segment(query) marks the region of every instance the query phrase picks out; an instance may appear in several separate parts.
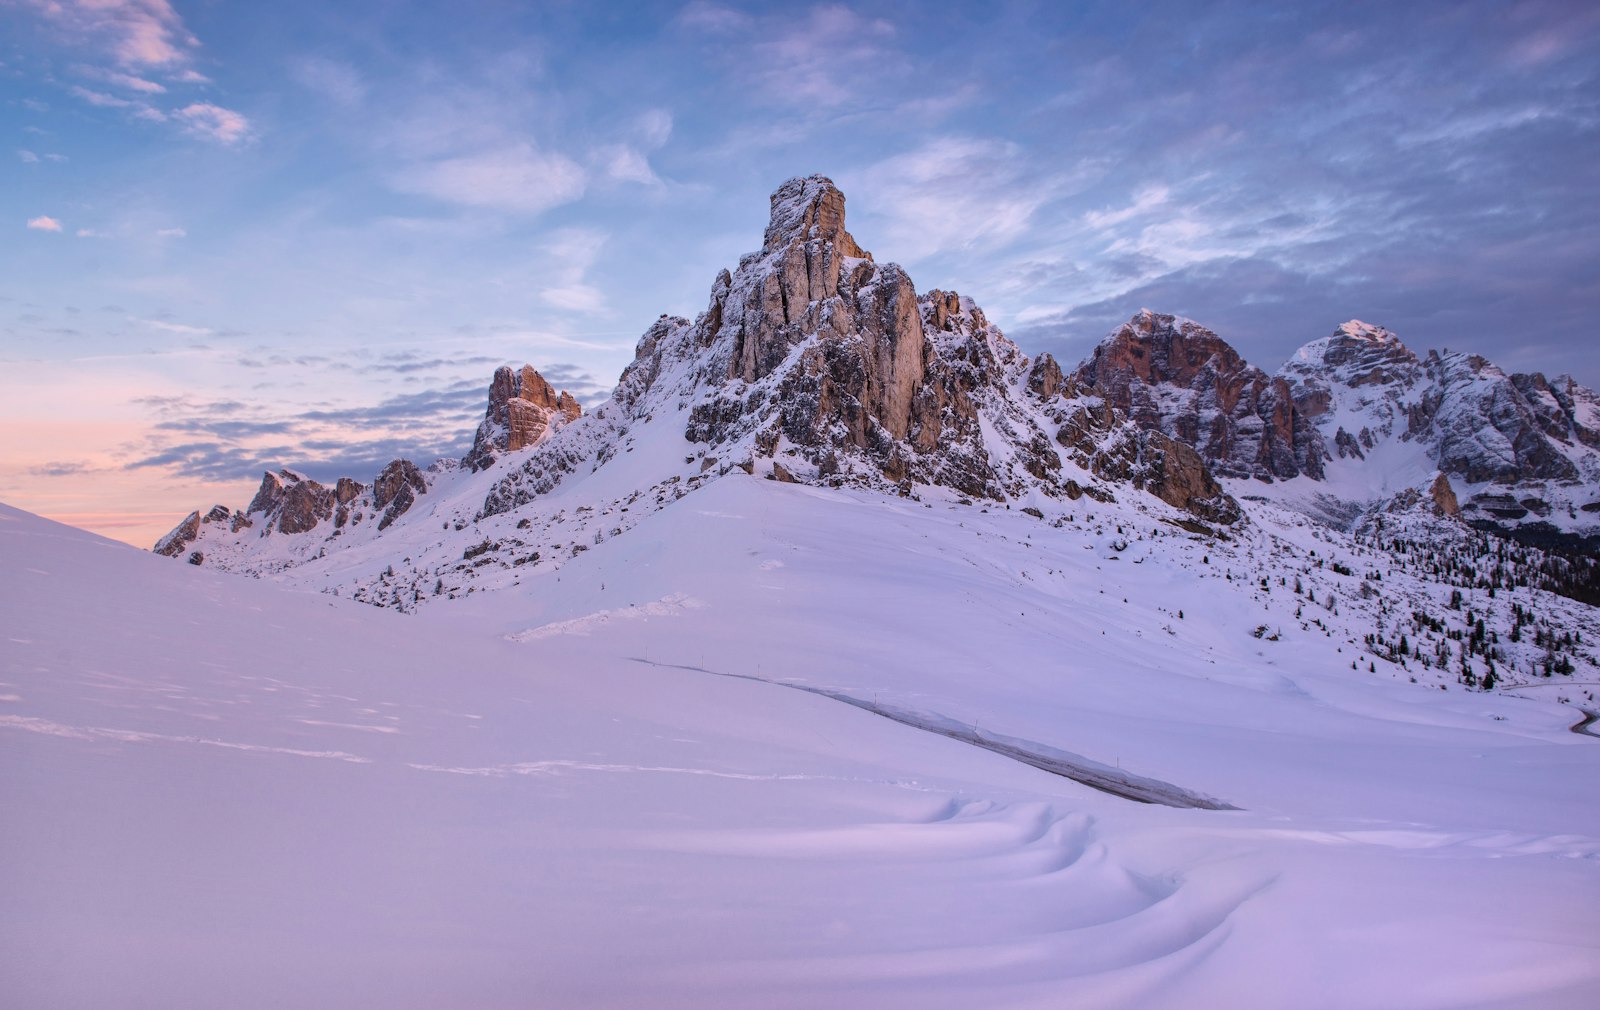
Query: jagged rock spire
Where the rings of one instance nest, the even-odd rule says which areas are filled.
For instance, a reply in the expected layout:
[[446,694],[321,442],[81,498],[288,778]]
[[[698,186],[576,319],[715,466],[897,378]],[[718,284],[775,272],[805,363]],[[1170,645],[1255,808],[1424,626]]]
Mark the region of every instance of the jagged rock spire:
[[479,426],[472,449],[462,462],[473,471],[487,468],[499,454],[538,444],[556,429],[580,416],[583,409],[569,392],[563,391],[559,395],[544,377],[530,365],[525,364],[519,371],[503,365],[497,369],[491,382],[485,419]]
[[871,259],[870,255],[862,250],[845,228],[845,196],[828,177],[818,174],[807,177],[797,177],[784,182],[771,196],[771,218],[764,234],[763,251],[774,251],[800,242],[819,241],[834,245],[843,256]]

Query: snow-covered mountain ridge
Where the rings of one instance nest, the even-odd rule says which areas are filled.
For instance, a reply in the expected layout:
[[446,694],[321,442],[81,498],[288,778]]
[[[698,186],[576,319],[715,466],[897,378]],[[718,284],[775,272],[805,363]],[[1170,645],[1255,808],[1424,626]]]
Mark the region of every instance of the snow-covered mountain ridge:
[[[1287,586],[1285,570],[1305,533],[1304,520],[1259,489],[1330,485],[1307,476],[1270,485],[1234,478],[1242,502],[1226,493],[1192,445],[1196,428],[1165,434],[1145,402],[1124,414],[1117,397],[1093,391],[1113,373],[1111,356],[1100,356],[1101,371],[1065,375],[1048,354],[1030,361],[966,298],[936,290],[919,296],[899,266],[877,264],[844,228],[843,195],[823,177],[792,180],[775,193],[763,247],[715,280],[707,309],[696,321],[664,316],[648,329],[610,399],[586,415],[569,409],[532,368],[497,372],[473,455],[462,465],[443,460],[424,471],[398,460],[370,487],[348,480],[326,489],[289,472],[268,475],[247,511],[195,513],[157,547],[161,553],[408,611],[490,589],[508,589],[548,577],[597,544],[625,534],[649,515],[712,483],[752,477],[905,498],[934,509],[1022,511],[1090,550],[1107,528],[1120,540],[1169,543],[1162,531],[1210,540],[1209,552],[1236,572],[1218,590],[1254,593]],[[1390,496],[1354,531],[1318,530],[1326,545],[1298,579],[1325,636],[1400,664],[1420,682],[1485,686],[1592,668],[1591,643],[1524,637],[1508,604],[1475,608],[1486,618],[1484,637],[1451,639],[1435,613],[1452,590],[1563,589],[1593,576],[1589,568],[1521,546],[1507,556],[1453,520],[1449,481]],[[1232,386],[1230,424],[1264,405],[1291,423],[1257,433],[1252,456],[1289,470],[1324,465],[1321,454],[1295,455],[1294,439],[1317,435],[1284,380],[1251,373]],[[1237,374],[1245,366],[1223,342],[1195,325],[1145,312],[1137,321],[1143,340],[1166,331],[1182,336],[1161,358],[1122,371],[1156,380],[1181,365],[1199,386],[1217,387],[1218,361]],[[1404,614],[1428,614],[1427,656],[1385,636]],[[1575,625],[1589,614],[1545,595],[1518,605]],[[1406,543],[1432,543],[1451,564],[1406,568]],[[1326,563],[1363,573],[1358,585],[1312,585]],[[1370,390],[1383,369],[1359,362],[1348,386]],[[510,409],[540,412],[535,424],[512,425]],[[1210,455],[1236,441],[1198,441]],[[1354,591],[1363,603],[1328,604]],[[1322,355],[1342,363],[1342,343]],[[1312,621],[1297,602],[1296,622]]]
[[1193,443],[1237,495],[1266,496],[1348,529],[1401,494],[1431,490],[1443,474],[1465,522],[1531,543],[1591,553],[1600,545],[1600,396],[1568,376],[1506,373],[1477,354],[1431,351],[1421,358],[1384,328],[1353,320],[1302,346],[1272,377],[1245,362],[1222,338],[1189,319],[1145,311],[1107,337],[1074,372],[1074,379],[1128,412],[1141,425]]
[[[468,523],[513,511],[558,489],[580,485],[598,502],[663,500],[738,470],[777,480],[1016,504],[1154,496],[1176,521],[1225,525],[1238,521],[1240,512],[1189,445],[1132,424],[1097,397],[1080,397],[1048,355],[1032,362],[968,299],[936,289],[919,296],[901,267],[875,262],[844,228],[844,197],[828,179],[793,179],[776,192],[762,248],[714,280],[709,306],[696,321],[664,316],[646,331],[609,401],[582,416],[568,394],[557,395],[533,368],[501,369],[491,385],[486,418],[462,467],[439,463],[422,475],[416,496],[442,481],[474,507],[456,507],[447,522]],[[352,478],[328,489],[296,477],[287,496],[275,490],[286,477],[268,473],[255,502],[239,517],[225,509],[193,514],[158,546],[159,552],[237,570],[282,569],[371,536],[364,518],[384,508],[385,526],[411,505],[414,495],[395,512]],[[315,535],[288,547],[272,540],[273,532],[307,533]],[[407,460],[390,465],[418,472]],[[288,524],[274,517],[289,508]]]

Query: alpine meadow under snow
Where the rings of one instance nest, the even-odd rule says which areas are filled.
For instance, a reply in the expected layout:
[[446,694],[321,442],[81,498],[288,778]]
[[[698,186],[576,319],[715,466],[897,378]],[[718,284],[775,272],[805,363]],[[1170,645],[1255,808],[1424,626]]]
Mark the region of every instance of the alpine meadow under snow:
[[653,323],[608,402],[586,412],[530,367],[498,371],[471,454],[326,486],[290,470],[267,474],[249,506],[195,512],[148,554],[8,508],[0,512],[3,608],[0,976],[18,1007],[1076,1007],[1579,1008],[1593,1005],[1600,978],[1600,742],[1589,730],[1600,682],[1594,546],[1600,534],[1600,399],[1571,379],[1509,374],[1470,354],[1415,354],[1382,328],[1349,322],[1269,376],[1195,322],[1142,311],[1074,369],[1022,354],[967,296],[917,289],[899,266],[877,263],[844,228],[844,195],[818,175],[780,186],[761,248],[715,279],[705,313]]

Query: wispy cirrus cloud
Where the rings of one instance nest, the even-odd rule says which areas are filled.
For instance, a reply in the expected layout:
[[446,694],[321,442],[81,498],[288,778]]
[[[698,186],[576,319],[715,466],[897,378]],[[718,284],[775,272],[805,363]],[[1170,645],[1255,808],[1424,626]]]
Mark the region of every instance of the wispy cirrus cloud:
[[167,93],[167,87],[155,81],[129,73],[102,67],[79,65],[72,69],[79,75],[130,91],[146,95],[157,95]]
[[798,13],[787,7],[761,16],[707,2],[695,2],[681,11],[676,23],[718,51],[746,86],[752,88],[768,102],[790,106],[831,109],[849,104],[878,99],[860,84],[868,80],[880,83],[904,74],[911,62],[894,43],[898,30],[889,20],[864,16],[841,4],[821,4]]
[[[209,79],[191,65],[201,45],[168,0],[22,0],[23,5],[37,14],[70,48],[96,50],[111,60],[112,66],[76,63],[70,71],[80,79],[94,82],[99,88],[74,83],[66,90],[78,99],[96,108],[122,110],[132,117],[149,122],[174,122],[189,134],[229,146],[250,137],[252,128],[245,114],[205,100],[165,106],[158,104],[173,86],[209,84]],[[151,77],[164,76],[166,84]]]
[[1076,187],[1076,177],[1069,172],[1042,172],[1016,143],[975,137],[949,136],[934,138],[918,148],[874,163],[852,180],[851,189],[860,192],[870,220],[883,219],[887,224],[887,243],[909,260],[948,250],[992,248],[1013,241],[1030,229],[1038,208]]
[[553,283],[539,292],[541,300],[558,309],[587,314],[601,312],[605,306],[605,294],[586,280],[586,275],[597,259],[608,238],[604,231],[573,228],[556,232],[545,245],[544,252],[551,265],[550,273]]
[[30,467],[26,471],[33,476],[51,478],[70,477],[102,472],[109,468],[103,465],[81,460],[69,460],[59,461],[54,460]]
[[397,190],[463,206],[504,210],[533,215],[582,198],[587,186],[587,173],[576,161],[560,153],[543,151],[529,142],[518,142],[455,156],[417,161],[391,174],[391,185]]
[[289,68],[291,77],[300,85],[333,101],[343,108],[353,108],[362,104],[368,94],[368,87],[363,75],[353,66],[347,63],[323,57],[299,57],[292,61]]
[[99,48],[127,67],[167,67],[186,63],[200,44],[185,26],[181,17],[167,0],[23,0],[24,5],[34,9],[74,40]]
[[196,102],[174,111],[172,117],[183,124],[190,133],[227,145],[233,145],[249,138],[251,134],[250,121],[241,113],[206,102]]

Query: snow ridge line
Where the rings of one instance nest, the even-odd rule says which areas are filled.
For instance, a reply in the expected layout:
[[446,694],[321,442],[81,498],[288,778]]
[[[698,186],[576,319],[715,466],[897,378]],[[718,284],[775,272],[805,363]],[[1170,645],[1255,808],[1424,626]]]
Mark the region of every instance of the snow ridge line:
[[1141,803],[1187,809],[1224,810],[1242,809],[1226,802],[1171,783],[1121,770],[1044,744],[1013,737],[981,734],[975,729],[935,713],[917,712],[885,706],[829,689],[747,675],[721,672],[691,665],[664,663],[639,657],[627,657],[633,661],[652,666],[686,670],[789,688],[848,704],[903,725],[963,742],[1120,798]]

